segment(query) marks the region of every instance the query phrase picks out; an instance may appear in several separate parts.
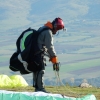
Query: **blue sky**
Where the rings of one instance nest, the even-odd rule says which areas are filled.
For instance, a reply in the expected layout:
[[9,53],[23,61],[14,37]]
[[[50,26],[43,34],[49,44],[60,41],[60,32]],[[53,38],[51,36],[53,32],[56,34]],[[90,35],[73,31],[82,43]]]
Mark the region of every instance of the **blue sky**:
[[[85,17],[88,17],[88,13],[91,18],[91,14],[94,14],[96,16],[98,15],[99,18],[100,13],[99,8],[100,10],[100,1],[98,0],[41,0],[43,1],[39,0],[1,0],[0,3],[0,25],[1,23],[0,31],[5,30],[13,29],[23,27],[31,26],[36,28],[39,27],[45,23],[49,20],[51,21],[56,17],[61,17],[64,21],[65,25],[66,25],[72,20],[78,19],[80,18],[84,20]],[[95,13],[93,13],[94,11]],[[93,9],[93,12],[92,11]],[[95,14],[96,13],[96,15]]]

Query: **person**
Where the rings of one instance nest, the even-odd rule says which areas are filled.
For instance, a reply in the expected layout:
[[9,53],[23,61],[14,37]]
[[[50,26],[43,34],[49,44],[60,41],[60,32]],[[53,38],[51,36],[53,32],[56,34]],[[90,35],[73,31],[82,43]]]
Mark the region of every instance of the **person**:
[[[57,56],[53,43],[53,35],[55,35],[58,30],[64,29],[64,24],[62,19],[58,17],[59,18],[55,18],[52,22],[48,21],[45,25],[39,28],[38,31],[40,31],[46,28],[47,28],[46,30],[42,31],[38,38],[38,45],[41,50],[45,45],[45,49],[46,48],[50,58],[50,61],[54,64],[58,63],[58,59]],[[45,73],[45,69],[44,54],[42,53],[40,53],[36,55],[35,58],[35,62],[39,65],[33,73],[33,87],[35,88],[35,92],[41,91],[43,92],[47,92],[44,86],[43,79]]]

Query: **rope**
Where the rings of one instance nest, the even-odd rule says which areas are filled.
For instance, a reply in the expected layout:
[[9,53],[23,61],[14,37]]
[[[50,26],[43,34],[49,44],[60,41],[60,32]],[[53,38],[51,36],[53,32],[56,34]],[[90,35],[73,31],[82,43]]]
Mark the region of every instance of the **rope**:
[[63,94],[60,92],[62,91],[60,91],[58,86],[60,86],[59,78],[57,74],[57,71],[53,71],[55,72],[55,76],[57,80],[56,84],[57,82],[56,88],[59,94],[61,94],[64,98],[64,92],[63,90]]
[[[57,82],[56,82],[56,88],[59,94],[60,93],[64,97],[64,95],[65,93],[62,94],[59,90],[58,85],[60,85],[61,84],[64,88],[66,91],[69,91],[70,94],[72,93],[73,94],[77,95],[77,97],[80,97],[80,95],[82,95],[82,94],[78,94],[78,93],[74,92],[67,88],[63,83],[60,78],[60,75],[59,75],[59,65],[61,66],[60,63],[58,63],[56,64],[56,68],[58,67],[58,69],[55,69],[55,67],[53,66],[53,69],[55,73],[55,76],[57,80]],[[44,55],[50,58],[50,55],[48,53],[46,49]],[[58,65],[58,66],[57,66]],[[67,92],[66,93],[67,93]]]
[[56,76],[56,71],[53,72],[55,72],[56,84],[56,89],[58,92],[59,94],[60,92],[58,88],[59,84],[59,81],[57,77],[56,79],[57,74]]
[[[57,85],[59,84],[63,86],[65,88],[62,88],[66,90],[64,91],[69,91],[69,95],[70,94],[73,94],[78,96],[76,97],[80,97],[81,94],[79,94],[75,92],[72,91],[65,86],[61,80],[59,74],[59,72],[55,70],[55,76],[57,79]],[[62,94],[63,97],[65,94],[65,92],[63,92],[63,94],[60,92],[58,87],[57,87],[57,91],[61,94]],[[68,92],[66,92],[67,93],[68,95]]]

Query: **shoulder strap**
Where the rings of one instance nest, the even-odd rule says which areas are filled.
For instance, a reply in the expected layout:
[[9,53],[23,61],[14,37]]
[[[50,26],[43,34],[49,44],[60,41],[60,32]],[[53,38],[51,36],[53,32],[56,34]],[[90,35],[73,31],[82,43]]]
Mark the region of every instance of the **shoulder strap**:
[[[53,31],[48,27],[46,27],[41,30],[37,32],[41,33],[46,30],[50,30]],[[38,28],[38,30],[39,30],[39,29]]]

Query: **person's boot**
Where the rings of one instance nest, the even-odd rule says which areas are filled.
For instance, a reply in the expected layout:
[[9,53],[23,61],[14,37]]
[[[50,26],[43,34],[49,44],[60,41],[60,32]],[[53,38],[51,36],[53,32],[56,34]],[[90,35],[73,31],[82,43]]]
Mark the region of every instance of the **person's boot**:
[[45,90],[43,80],[44,70],[40,70],[42,71],[38,72],[36,76],[38,77],[36,77],[35,88],[35,92],[37,92],[42,91],[40,92],[50,93]]
[[46,92],[45,88],[39,89],[37,89],[36,87],[35,92],[39,92],[42,91],[40,92],[51,93],[47,91]]

